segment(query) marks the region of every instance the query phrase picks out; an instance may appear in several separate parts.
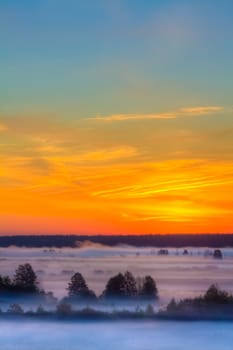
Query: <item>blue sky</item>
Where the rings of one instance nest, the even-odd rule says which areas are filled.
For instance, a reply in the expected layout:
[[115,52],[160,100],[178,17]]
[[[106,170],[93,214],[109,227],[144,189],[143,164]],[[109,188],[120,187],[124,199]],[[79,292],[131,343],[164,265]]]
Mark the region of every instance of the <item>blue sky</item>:
[[[174,0],[162,1],[144,1],[140,0],[124,1],[65,1],[41,0],[39,1],[0,1],[0,10],[1,22],[0,26],[1,54],[0,62],[2,75],[0,88],[2,110],[8,112],[17,112],[35,108],[64,112],[68,109],[72,115],[76,113],[86,116],[90,114],[163,110],[187,104],[231,104],[233,81],[232,59],[233,53],[232,37],[233,33],[233,23],[232,19],[233,5],[231,1],[197,1],[178,1]],[[139,102],[137,98],[137,85],[139,91],[143,92]]]

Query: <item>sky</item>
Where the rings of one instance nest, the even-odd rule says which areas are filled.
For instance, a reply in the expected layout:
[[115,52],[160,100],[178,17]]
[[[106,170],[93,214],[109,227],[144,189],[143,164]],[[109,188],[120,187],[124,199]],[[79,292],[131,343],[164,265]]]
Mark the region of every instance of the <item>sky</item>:
[[0,234],[69,233],[106,234],[189,233],[233,232],[233,101],[233,43],[233,2],[229,0],[146,0],[0,0]]

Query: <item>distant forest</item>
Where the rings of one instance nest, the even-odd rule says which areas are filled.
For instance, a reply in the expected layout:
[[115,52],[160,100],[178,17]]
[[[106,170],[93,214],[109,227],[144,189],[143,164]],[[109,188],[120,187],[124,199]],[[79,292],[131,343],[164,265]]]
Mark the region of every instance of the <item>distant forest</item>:
[[0,236],[0,247],[7,247],[13,245],[21,247],[63,247],[75,247],[77,242],[92,241],[90,242],[98,243],[110,246],[115,246],[120,244],[131,245],[137,247],[173,247],[177,248],[190,246],[195,247],[220,247],[218,248],[229,246],[233,247],[233,234],[169,234],[161,235],[95,235],[91,236],[85,235],[31,235],[9,236]]

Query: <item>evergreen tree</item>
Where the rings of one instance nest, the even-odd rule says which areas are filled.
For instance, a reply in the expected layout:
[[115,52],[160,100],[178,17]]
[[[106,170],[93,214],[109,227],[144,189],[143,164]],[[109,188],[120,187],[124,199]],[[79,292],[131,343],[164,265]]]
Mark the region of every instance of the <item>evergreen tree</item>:
[[36,275],[30,264],[27,263],[23,265],[19,265],[19,266],[16,271],[13,282],[15,292],[25,292],[34,293],[39,291],[37,286],[38,284]]
[[68,291],[69,297],[74,298],[87,298],[96,299],[96,296],[94,292],[88,288],[88,287],[85,280],[82,275],[83,274],[76,272],[71,278],[71,280],[69,284],[68,285]]
[[141,296],[146,299],[157,299],[158,297],[158,292],[155,281],[154,280],[151,276],[146,276],[144,280],[141,292]]
[[230,295],[225,291],[220,290],[217,285],[214,284],[210,286],[203,297],[205,303],[210,304],[223,304],[228,303],[233,301],[232,296]]
[[124,274],[126,285],[126,293],[127,297],[136,297],[138,293],[136,280],[135,279],[132,273],[128,271],[126,271],[125,276]]
[[105,298],[125,298],[127,295],[127,286],[125,277],[120,272],[119,274],[109,279],[109,280],[107,283],[105,290],[103,294]]
[[9,277],[7,276],[1,276],[0,274],[0,294],[1,292],[5,293],[3,292],[8,292],[12,290],[12,283]]
[[177,304],[174,298],[173,297],[167,306],[166,310],[169,312],[173,312],[177,310]]

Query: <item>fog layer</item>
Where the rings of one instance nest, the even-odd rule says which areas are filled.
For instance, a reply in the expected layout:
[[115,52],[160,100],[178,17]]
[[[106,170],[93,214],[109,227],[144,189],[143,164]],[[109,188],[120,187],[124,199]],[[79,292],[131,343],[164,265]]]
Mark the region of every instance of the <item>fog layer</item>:
[[77,248],[50,249],[46,248],[19,248],[15,247],[5,248],[0,250],[0,273],[3,275],[8,274],[12,276],[16,267],[21,263],[29,262],[37,274],[42,288],[48,291],[52,291],[56,297],[61,298],[67,294],[66,288],[71,276],[76,272],[81,272],[85,278],[89,287],[95,291],[98,296],[102,292],[108,279],[112,276],[119,272],[131,271],[136,276],[143,276],[149,273],[156,281],[160,296],[160,305],[166,304],[174,295],[177,299],[187,297],[192,297],[203,293],[213,283],[218,283],[220,287],[233,293],[233,282],[232,278],[233,268],[233,249],[223,249],[223,260],[214,259],[212,256],[205,256],[208,249],[204,248],[198,249],[188,248],[189,255],[183,255],[183,249],[169,249],[169,256],[158,256],[158,249],[150,248],[118,247],[115,248],[90,246],[87,247]]

